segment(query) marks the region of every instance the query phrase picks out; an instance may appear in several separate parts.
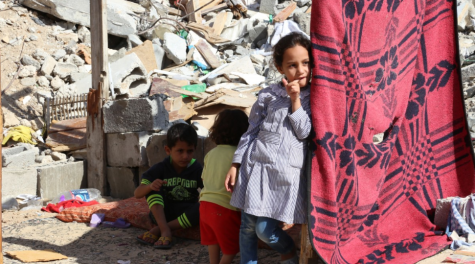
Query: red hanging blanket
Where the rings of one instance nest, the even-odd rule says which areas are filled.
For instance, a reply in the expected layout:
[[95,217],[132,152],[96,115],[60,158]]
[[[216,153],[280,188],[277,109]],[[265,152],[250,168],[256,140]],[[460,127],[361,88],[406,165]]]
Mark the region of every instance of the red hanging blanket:
[[[316,148],[312,163],[312,173],[309,197],[309,225],[313,246],[327,263],[412,263],[435,254],[449,243],[442,231],[431,222],[437,198],[453,196],[466,196],[475,190],[473,152],[465,118],[461,85],[454,11],[455,0],[342,0],[314,2],[312,10],[311,34],[315,64],[312,82],[312,110]],[[373,145],[373,136],[384,132],[384,141]]]

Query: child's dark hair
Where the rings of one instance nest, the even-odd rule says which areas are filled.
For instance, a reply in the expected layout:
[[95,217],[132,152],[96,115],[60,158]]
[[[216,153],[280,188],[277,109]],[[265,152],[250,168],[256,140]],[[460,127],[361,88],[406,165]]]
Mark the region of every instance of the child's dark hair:
[[177,123],[168,129],[167,134],[167,145],[170,149],[175,146],[178,140],[183,141],[187,143],[196,147],[197,146],[198,138],[197,134],[194,128],[191,126],[187,124],[183,123]]
[[294,47],[298,45],[304,47],[308,51],[310,62],[310,66],[313,67],[313,59],[311,51],[312,44],[310,40],[306,36],[301,33],[297,32],[293,32],[281,38],[278,42],[273,48],[273,58],[275,65],[280,67],[282,66],[284,54],[287,49]]
[[227,109],[222,111],[216,116],[214,125],[210,128],[210,132],[209,137],[218,145],[228,145],[237,146],[241,137],[247,130],[249,125],[248,121],[248,117],[242,110],[236,109]]

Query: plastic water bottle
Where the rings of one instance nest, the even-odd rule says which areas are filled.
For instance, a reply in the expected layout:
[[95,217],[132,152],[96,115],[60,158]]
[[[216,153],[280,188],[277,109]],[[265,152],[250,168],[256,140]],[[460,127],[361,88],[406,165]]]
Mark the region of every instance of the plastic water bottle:
[[101,199],[101,192],[97,189],[91,188],[87,188],[89,189],[83,189],[73,190],[61,193],[55,198],[50,202],[56,204],[63,201],[71,200],[75,200],[87,202]]

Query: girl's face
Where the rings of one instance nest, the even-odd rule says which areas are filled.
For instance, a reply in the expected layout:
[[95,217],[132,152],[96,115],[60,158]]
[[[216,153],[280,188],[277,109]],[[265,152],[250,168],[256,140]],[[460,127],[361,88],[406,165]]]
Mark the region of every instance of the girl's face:
[[284,52],[283,61],[281,66],[277,66],[277,68],[280,73],[285,75],[289,83],[298,79],[298,83],[301,88],[305,86],[309,83],[311,74],[310,73],[310,60],[308,52],[305,48],[297,44],[296,46],[289,48]]

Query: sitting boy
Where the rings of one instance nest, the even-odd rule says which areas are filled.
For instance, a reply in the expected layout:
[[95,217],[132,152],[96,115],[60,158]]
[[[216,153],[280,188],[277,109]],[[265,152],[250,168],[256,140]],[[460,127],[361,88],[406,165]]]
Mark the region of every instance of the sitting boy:
[[145,196],[150,209],[150,217],[153,223],[158,225],[149,231],[136,238],[139,242],[152,245],[156,248],[166,249],[172,247],[172,230],[188,228],[199,224],[199,194],[197,188],[203,188],[203,183],[201,178],[202,170],[202,166],[192,158],[197,145],[197,133],[191,126],[183,123],[179,123],[172,126],[167,133],[167,145],[164,149],[169,156],[161,162],[156,164],[143,174],[140,186],[138,186],[134,193],[136,198],[141,198]]

